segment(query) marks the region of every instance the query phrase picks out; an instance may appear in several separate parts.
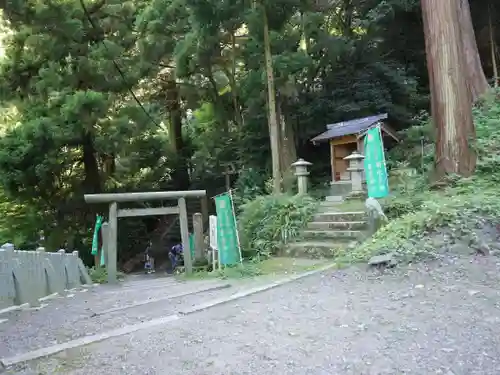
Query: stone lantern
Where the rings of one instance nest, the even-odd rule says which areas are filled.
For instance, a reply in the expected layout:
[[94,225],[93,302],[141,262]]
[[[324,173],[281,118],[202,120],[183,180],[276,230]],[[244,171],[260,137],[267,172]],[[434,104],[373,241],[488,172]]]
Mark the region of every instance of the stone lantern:
[[309,170],[308,172],[308,167],[312,165],[312,163],[308,162],[301,158],[300,159],[291,165],[291,166],[295,168],[295,170],[294,175],[297,176],[298,186],[298,194],[305,194],[307,193]]
[[352,154],[344,158],[344,160],[348,161],[349,165],[346,171],[350,172],[352,187],[352,195],[359,195],[363,194],[362,177],[362,173],[364,169],[363,165],[364,155],[363,155],[356,151],[355,150]]

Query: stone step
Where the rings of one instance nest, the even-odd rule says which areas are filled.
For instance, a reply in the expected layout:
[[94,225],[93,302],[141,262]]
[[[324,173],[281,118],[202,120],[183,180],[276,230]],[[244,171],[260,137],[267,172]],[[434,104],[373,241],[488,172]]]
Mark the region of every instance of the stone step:
[[362,211],[351,212],[331,211],[322,211],[324,212],[319,212],[314,216],[313,221],[322,222],[331,222],[360,221],[364,221],[366,218],[366,213]]
[[325,240],[325,239],[345,242],[359,239],[364,237],[364,232],[359,230],[306,230],[302,232],[302,236],[304,239]]
[[334,257],[337,253],[339,249],[343,247],[343,244],[331,241],[321,240],[311,240],[305,241],[306,240],[298,242],[288,244],[286,248],[283,252],[284,256],[294,257],[315,258],[330,258]]
[[366,229],[367,225],[367,221],[315,221],[308,223],[308,228],[314,230],[361,230]]
[[317,211],[319,213],[338,212],[340,212],[340,205],[335,203],[335,204],[322,205],[322,204],[319,205]]
[[325,198],[325,202],[333,204],[339,204],[343,202],[344,200],[345,199],[341,196],[326,196]]

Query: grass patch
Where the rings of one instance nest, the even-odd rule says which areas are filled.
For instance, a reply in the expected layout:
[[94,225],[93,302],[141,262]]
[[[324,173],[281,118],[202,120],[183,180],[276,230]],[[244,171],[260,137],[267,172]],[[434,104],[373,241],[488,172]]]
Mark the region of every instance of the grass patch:
[[252,278],[260,276],[276,276],[294,274],[311,271],[329,263],[323,260],[317,260],[277,257],[273,257],[260,261],[246,261],[239,265],[228,267],[210,272],[204,271],[195,272],[191,275],[182,274],[177,277],[185,279],[237,279]]
[[457,194],[453,188],[446,192],[429,194],[419,210],[405,214],[389,223],[378,231],[374,236],[356,249],[342,251],[339,255],[341,262],[354,263],[367,261],[370,257],[387,253],[394,253],[403,261],[413,261],[434,256],[438,250],[432,240],[432,234],[444,229],[448,229],[454,239],[458,239],[473,236],[475,231],[485,220],[491,222],[498,222],[500,210],[498,203],[493,203],[499,193],[492,191],[483,191],[483,193]]
[[[107,269],[104,267],[91,267],[93,268],[88,268],[88,272],[90,277],[93,282],[93,283],[97,283],[102,284],[107,283],[107,279],[108,275]],[[117,271],[117,279],[120,281],[124,279],[125,278],[125,274],[119,271]]]

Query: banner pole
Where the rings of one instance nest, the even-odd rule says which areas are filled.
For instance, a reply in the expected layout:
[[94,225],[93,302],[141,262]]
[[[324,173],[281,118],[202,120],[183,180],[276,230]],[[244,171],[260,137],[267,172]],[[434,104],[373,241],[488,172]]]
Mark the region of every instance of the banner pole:
[[229,189],[229,195],[231,202],[233,213],[234,223],[235,227],[236,237],[240,259],[240,263],[242,263],[242,255],[240,243],[238,227],[237,223],[236,214],[232,193],[232,189]]

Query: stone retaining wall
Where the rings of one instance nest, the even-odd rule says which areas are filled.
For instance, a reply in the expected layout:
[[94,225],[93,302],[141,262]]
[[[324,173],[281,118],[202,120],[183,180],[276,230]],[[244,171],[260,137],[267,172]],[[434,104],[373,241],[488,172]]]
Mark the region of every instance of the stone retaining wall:
[[64,250],[55,253],[45,252],[42,247],[36,251],[29,251],[15,250],[13,244],[5,244],[0,249],[0,309],[7,308],[11,306],[28,304],[32,307],[38,306],[43,298],[57,293],[61,294],[66,290],[92,283],[87,271],[82,261],[78,256],[78,252],[68,253]]

